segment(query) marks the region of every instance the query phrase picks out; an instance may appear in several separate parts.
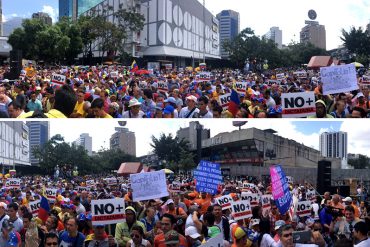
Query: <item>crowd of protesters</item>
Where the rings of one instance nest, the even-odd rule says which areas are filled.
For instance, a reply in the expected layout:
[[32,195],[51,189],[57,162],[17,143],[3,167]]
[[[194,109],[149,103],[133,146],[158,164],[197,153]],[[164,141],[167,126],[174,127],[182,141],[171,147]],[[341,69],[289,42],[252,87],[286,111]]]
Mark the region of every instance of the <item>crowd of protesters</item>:
[[[206,244],[209,239],[222,235],[224,247],[240,247],[251,246],[272,247],[329,246],[352,246],[361,247],[370,246],[370,241],[367,237],[370,231],[370,209],[362,188],[358,187],[358,195],[350,197],[343,197],[337,194],[332,195],[328,192],[315,198],[306,198],[308,193],[313,187],[309,184],[290,184],[290,191],[296,201],[312,200],[312,208],[309,216],[299,217],[292,211],[281,214],[277,205],[271,197],[269,208],[262,208],[261,203],[252,208],[252,217],[235,221],[229,209],[225,209],[217,202],[217,198],[223,195],[230,195],[235,201],[239,201],[242,191],[249,191],[270,196],[272,187],[269,181],[262,182],[252,177],[235,179],[225,178],[224,182],[219,188],[217,195],[196,192],[194,179],[190,176],[180,175],[168,179],[169,197],[134,202],[129,178],[109,176],[118,182],[108,185],[104,177],[96,175],[83,177],[66,175],[62,177],[37,176],[21,177],[20,188],[9,188],[5,181],[1,183],[0,204],[0,247],[19,246],[35,247],[40,246],[81,247],[104,247],[113,246],[128,247],[132,246],[163,247],[193,247]],[[91,200],[124,197],[126,221],[111,225],[92,225]],[[43,220],[31,213],[29,205],[43,196],[46,188],[57,188],[56,200],[49,200],[49,216]],[[293,241],[293,235],[298,232],[308,232],[310,237],[305,243]],[[87,187],[87,180],[94,180],[94,185]],[[175,192],[172,186],[175,182],[180,185]],[[255,185],[245,189],[244,183]]]
[[[364,118],[369,117],[369,85],[364,82],[360,72],[358,76],[359,89],[354,91],[340,93],[332,95],[323,95],[323,88],[318,72],[306,70],[306,76],[300,77],[294,74],[295,69],[266,70],[261,73],[244,72],[237,70],[214,70],[208,73],[205,79],[201,73],[192,70],[152,71],[137,70],[133,71],[130,67],[116,65],[57,67],[49,68],[38,67],[30,62],[21,72],[20,79],[10,82],[7,77],[10,68],[5,66],[0,69],[0,117],[21,118],[137,118],[281,118],[283,113],[281,95],[285,93],[304,92],[313,91],[315,95],[316,113],[312,118]],[[236,82],[248,82],[244,92],[239,92],[236,101],[236,109],[231,110],[220,102],[220,97],[233,91]],[[66,75],[64,86],[52,82],[52,74]],[[166,88],[160,86],[160,82],[166,82]],[[278,80],[277,74],[284,76]]]

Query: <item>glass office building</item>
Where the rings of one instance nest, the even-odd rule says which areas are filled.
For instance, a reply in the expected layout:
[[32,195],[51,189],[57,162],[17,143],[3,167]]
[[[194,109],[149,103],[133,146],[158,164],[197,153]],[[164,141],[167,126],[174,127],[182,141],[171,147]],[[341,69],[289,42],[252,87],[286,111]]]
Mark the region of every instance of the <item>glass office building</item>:
[[78,16],[79,16],[92,8],[102,2],[104,1],[102,0],[78,0]]

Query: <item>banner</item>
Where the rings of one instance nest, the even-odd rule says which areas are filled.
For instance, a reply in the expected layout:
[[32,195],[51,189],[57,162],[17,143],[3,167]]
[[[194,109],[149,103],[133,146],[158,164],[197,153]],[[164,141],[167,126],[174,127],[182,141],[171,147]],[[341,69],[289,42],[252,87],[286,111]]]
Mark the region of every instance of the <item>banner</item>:
[[284,93],[281,95],[282,101],[282,111],[283,109],[282,116],[283,118],[287,117],[290,118],[292,117],[297,118],[311,116],[315,115],[316,113],[315,97],[314,92],[302,92],[300,93]]
[[16,178],[8,178],[6,181],[5,187],[9,189],[16,189],[20,188],[21,180]]
[[286,180],[285,174],[280,165],[276,165],[271,167],[270,166],[270,171],[272,187],[272,194],[276,204],[280,212],[280,214],[285,214],[289,209],[292,202],[292,197],[289,190],[289,186]]
[[299,202],[298,203],[297,209],[296,211],[296,215],[300,217],[310,216],[311,214],[311,201],[301,201]]
[[30,211],[34,217],[38,216],[38,214],[40,207],[41,200],[35,200],[37,201],[33,201],[29,202],[29,205]]
[[58,189],[54,189],[49,188],[45,189],[45,193],[46,197],[49,201],[54,202],[56,200],[57,190]]
[[228,94],[220,95],[219,98],[219,102],[223,109],[223,110],[227,110],[228,108],[229,103],[231,100],[231,93],[226,93]]
[[347,65],[333,66],[320,68],[321,81],[323,84],[323,94],[325,95],[334,94],[356,90],[359,88],[357,78],[356,69],[354,64],[349,64]]
[[53,86],[55,86],[59,87],[64,85],[66,81],[66,76],[57,74],[52,74],[52,78],[51,81]]
[[255,193],[243,192],[241,194],[241,200],[249,200],[250,202],[251,207],[253,207],[258,206],[260,201],[260,197],[259,194]]
[[222,175],[220,167],[220,165],[218,164],[206,161],[200,161],[199,165],[193,173],[196,180],[196,190],[199,192],[205,192],[213,195],[217,194],[218,189],[218,185],[222,182]]
[[170,195],[169,194],[167,189],[166,178],[164,170],[160,170],[160,171],[140,173],[134,174],[130,174],[131,185],[133,197],[133,201],[135,202],[143,200],[156,199],[163,197]]
[[100,225],[113,224],[117,223],[124,222],[126,218],[125,211],[125,203],[123,198],[114,198],[114,199],[92,200],[91,202],[92,224],[93,225]]
[[237,221],[243,219],[252,217],[252,211],[249,200],[240,200],[242,201],[232,202],[231,205],[233,219]]
[[219,204],[222,208],[222,210],[231,208],[231,204],[234,200],[233,199],[230,195],[226,195],[221,197],[215,198],[215,199],[218,205]]

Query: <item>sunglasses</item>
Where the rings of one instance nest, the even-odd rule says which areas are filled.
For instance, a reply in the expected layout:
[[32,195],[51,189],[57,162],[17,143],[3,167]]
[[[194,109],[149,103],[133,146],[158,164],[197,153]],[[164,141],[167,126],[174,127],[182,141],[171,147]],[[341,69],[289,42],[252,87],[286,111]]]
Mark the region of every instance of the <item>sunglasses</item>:
[[47,246],[56,246],[59,244],[57,242],[54,242],[50,243],[46,243]]

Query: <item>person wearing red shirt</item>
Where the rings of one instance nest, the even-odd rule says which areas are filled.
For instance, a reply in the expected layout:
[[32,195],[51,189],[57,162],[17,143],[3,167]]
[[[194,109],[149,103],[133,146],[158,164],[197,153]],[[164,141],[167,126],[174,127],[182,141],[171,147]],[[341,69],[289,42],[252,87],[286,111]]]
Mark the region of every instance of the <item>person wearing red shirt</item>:
[[[175,217],[171,214],[165,213],[167,214],[164,214],[161,221],[161,225],[162,233],[161,233],[155,237],[154,242],[154,247],[166,247],[166,245],[165,234],[172,230],[174,227],[176,223],[176,221]],[[179,246],[186,247],[188,247],[188,244],[186,239],[183,235],[179,234]]]

